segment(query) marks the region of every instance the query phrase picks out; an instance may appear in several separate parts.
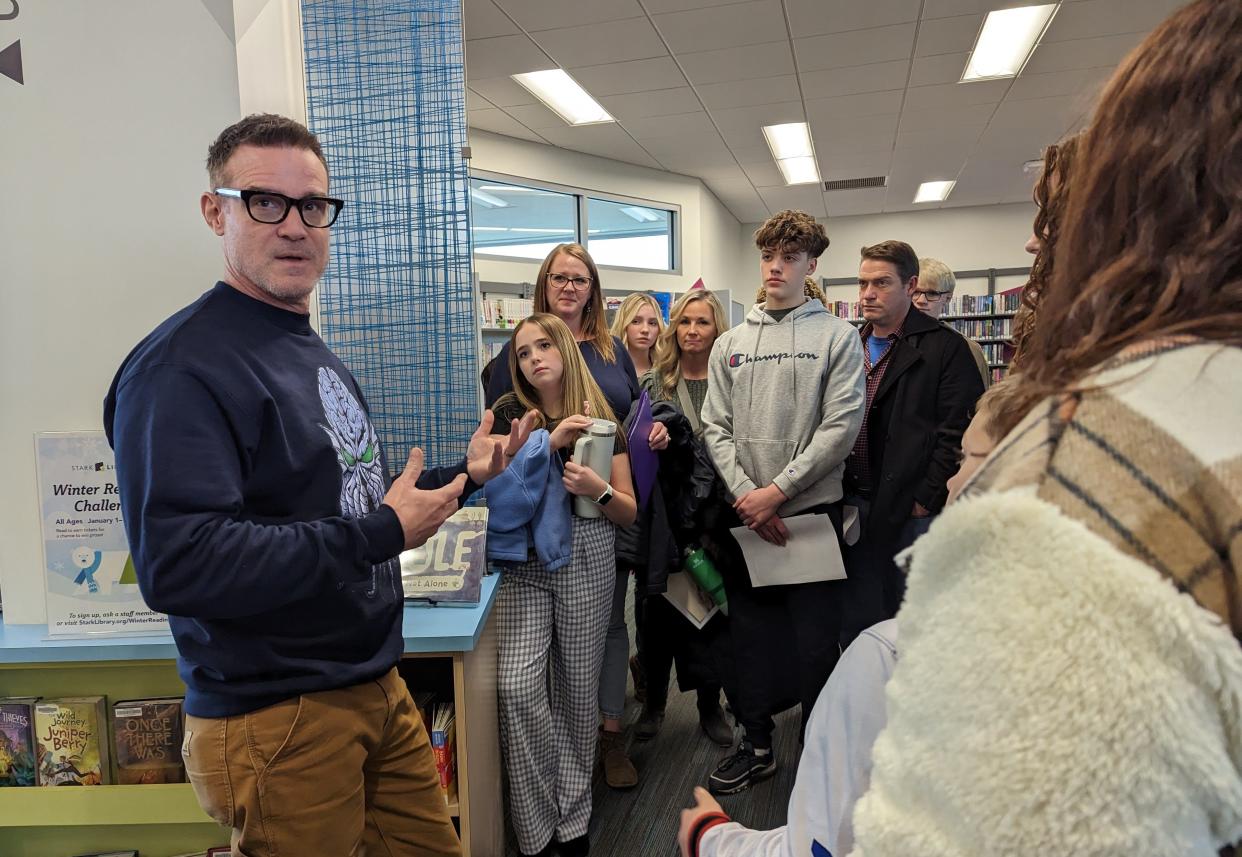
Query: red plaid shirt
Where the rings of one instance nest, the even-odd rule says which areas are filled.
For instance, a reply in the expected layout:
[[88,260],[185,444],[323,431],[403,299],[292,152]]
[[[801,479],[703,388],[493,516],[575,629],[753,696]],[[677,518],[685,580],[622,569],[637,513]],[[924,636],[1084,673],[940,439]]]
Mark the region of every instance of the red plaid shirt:
[[870,491],[873,487],[869,453],[868,425],[871,406],[887,368],[894,344],[904,334],[904,318],[900,327],[886,339],[890,342],[877,363],[872,363],[867,342],[872,330],[872,325],[869,321],[860,330],[863,345],[866,379],[866,398],[863,422],[853,450],[846,463],[846,472],[856,486],[865,491]]

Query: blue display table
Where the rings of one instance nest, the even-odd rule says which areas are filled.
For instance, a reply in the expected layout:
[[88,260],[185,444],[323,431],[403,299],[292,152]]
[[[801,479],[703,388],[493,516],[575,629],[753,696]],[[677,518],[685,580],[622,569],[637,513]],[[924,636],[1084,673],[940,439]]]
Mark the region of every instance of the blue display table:
[[[465,856],[504,854],[498,714],[496,703],[496,635],[489,620],[499,582],[498,574],[484,578],[480,603],[470,607],[409,604],[404,607],[403,630],[406,657],[416,675],[424,658],[439,661],[432,672],[449,673],[457,723],[456,742],[458,800],[448,806],[459,822]],[[139,847],[144,856],[179,853],[213,844],[227,844],[228,834],[201,813],[188,783],[158,786],[99,786],[79,789],[35,788],[0,788],[0,855],[18,857]],[[51,639],[44,625],[0,625],[0,696],[63,696],[103,694],[111,700],[185,693],[175,670],[176,648],[170,635],[108,636]]]

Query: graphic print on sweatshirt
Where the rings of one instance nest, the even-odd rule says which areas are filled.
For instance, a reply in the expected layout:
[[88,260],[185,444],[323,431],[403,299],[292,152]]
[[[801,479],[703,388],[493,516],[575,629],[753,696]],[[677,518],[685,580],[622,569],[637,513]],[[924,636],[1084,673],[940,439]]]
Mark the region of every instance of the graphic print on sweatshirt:
[[[382,469],[378,438],[370,421],[355,397],[333,369],[321,366],[318,371],[318,388],[327,425],[322,425],[333,446],[343,475],[340,500],[341,514],[347,518],[358,519],[380,507],[385,493],[385,481]],[[377,592],[381,575],[385,577],[394,594],[398,594],[398,561],[394,558],[372,568],[371,584],[365,595],[372,598]]]
[[818,362],[821,358],[820,354],[811,352],[778,352],[761,355],[752,355],[736,352],[728,356],[727,365],[733,369],[741,368],[750,363],[761,363],[775,361],[778,366],[786,360],[808,360]]

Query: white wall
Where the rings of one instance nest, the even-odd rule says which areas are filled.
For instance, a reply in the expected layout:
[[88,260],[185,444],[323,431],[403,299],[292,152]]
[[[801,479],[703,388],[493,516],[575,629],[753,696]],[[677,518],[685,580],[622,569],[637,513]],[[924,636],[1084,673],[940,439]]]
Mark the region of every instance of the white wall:
[[[831,241],[829,249],[820,260],[816,276],[832,278],[857,276],[860,247],[891,239],[907,241],[920,256],[939,258],[955,270],[1019,267],[1029,267],[1033,258],[1022,249],[1031,232],[1036,209],[1032,203],[953,208],[885,214],[830,218],[824,221]],[[830,300],[857,300],[857,290],[852,286],[835,286],[826,290]],[[959,282],[958,294],[986,294],[986,279]],[[1020,285],[1026,278],[1013,276],[998,282],[998,291]],[[752,247],[751,235],[759,224],[746,224],[741,228],[742,240]]]
[[[681,206],[681,274],[604,269],[600,275],[607,289],[683,292],[701,276],[709,288],[730,289],[742,284],[738,276],[737,220],[697,178],[682,176],[532,142],[524,141],[472,128],[468,135],[472,152],[471,169],[548,182],[662,203],[672,203]],[[476,258],[476,269],[482,281],[531,282],[536,277],[539,261],[510,261]]]
[[204,167],[208,143],[240,115],[230,0],[128,0],[122,3],[62,0],[56,3],[21,3],[18,19],[0,23],[0,39],[21,38],[26,85],[0,77],[0,183],[6,198],[0,209],[0,345],[0,446],[8,451],[5,484],[0,494],[0,588],[7,623],[45,622],[41,542],[32,435],[39,431],[101,429],[101,403],[114,373],[127,352],[162,319],[209,288],[221,271],[219,244],[201,220],[198,199],[207,184]]

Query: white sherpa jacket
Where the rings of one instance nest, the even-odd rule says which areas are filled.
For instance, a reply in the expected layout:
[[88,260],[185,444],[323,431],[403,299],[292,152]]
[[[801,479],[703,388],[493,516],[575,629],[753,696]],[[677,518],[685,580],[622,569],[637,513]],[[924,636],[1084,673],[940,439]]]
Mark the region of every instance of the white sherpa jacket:
[[871,787],[855,810],[856,857],[995,857],[1042,854],[1087,857],[1215,857],[1220,848],[1242,839],[1242,649],[1222,622],[1141,562],[1124,554],[1047,503],[1020,489],[963,500],[948,507],[926,535],[903,558],[910,568],[906,601],[900,615],[902,655],[887,690],[888,724],[876,742]]

